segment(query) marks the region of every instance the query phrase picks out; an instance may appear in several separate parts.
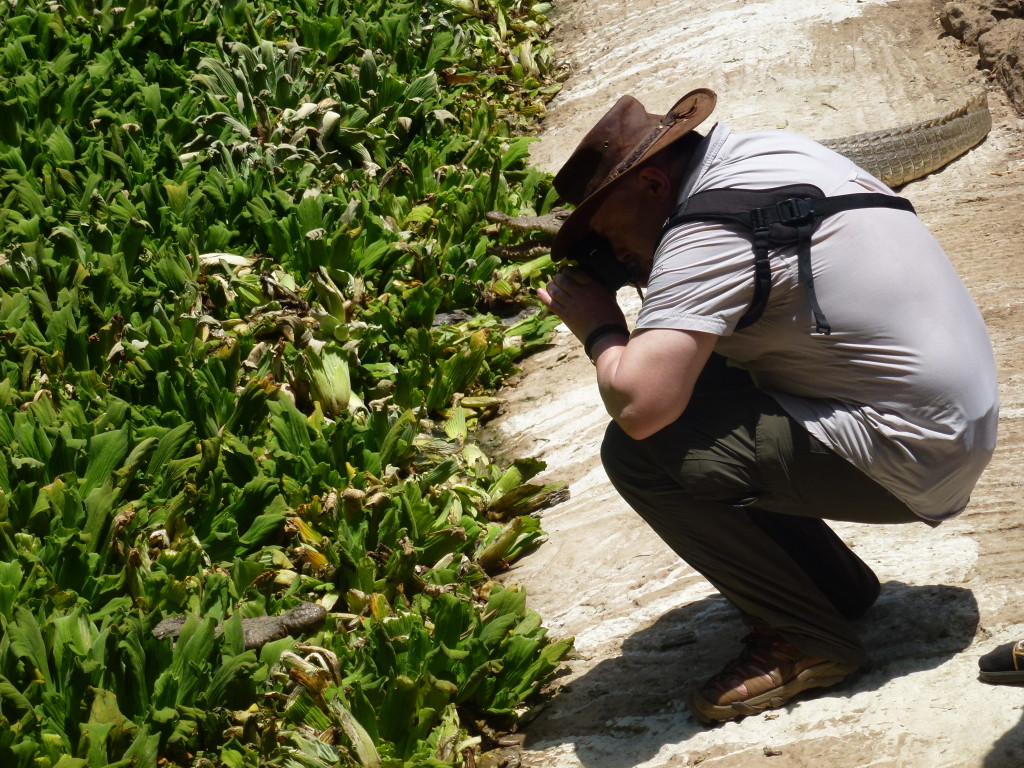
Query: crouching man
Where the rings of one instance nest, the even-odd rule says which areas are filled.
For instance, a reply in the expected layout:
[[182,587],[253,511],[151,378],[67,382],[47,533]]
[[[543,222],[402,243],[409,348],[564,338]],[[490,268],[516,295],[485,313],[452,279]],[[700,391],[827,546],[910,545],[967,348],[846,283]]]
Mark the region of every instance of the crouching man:
[[[740,655],[689,697],[690,710],[703,722],[726,720],[780,706],[805,689],[837,684],[866,658],[852,624],[879,596],[878,578],[823,521],[935,525],[962,512],[995,447],[998,410],[997,380],[991,345],[981,315],[947,257],[905,200],[845,158],[806,138],[779,130],[739,134],[718,123],[705,136],[694,131],[714,109],[715,93],[701,88],[686,95],[665,116],[651,114],[626,95],[590,131],[554,179],[561,197],[577,206],[557,235],[552,255],[575,258],[584,266],[561,271],[538,296],[586,346],[611,421],[602,448],[603,463],[618,493],[685,561],[709,580],[741,613],[751,630]],[[647,293],[634,328],[629,330],[612,288],[593,278],[588,264],[605,254]]]

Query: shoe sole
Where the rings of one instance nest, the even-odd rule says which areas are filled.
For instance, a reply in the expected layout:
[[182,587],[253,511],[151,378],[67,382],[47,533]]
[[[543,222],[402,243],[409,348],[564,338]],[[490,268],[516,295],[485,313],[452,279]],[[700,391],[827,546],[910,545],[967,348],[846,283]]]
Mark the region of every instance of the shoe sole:
[[1016,671],[979,671],[979,680],[989,683],[998,684],[1024,684],[1024,670]]
[[758,714],[766,710],[782,707],[796,695],[808,689],[832,686],[843,681],[854,669],[838,662],[824,662],[807,669],[800,673],[791,681],[766,692],[745,700],[738,700],[726,705],[715,705],[702,696],[698,688],[691,691],[687,703],[688,707],[697,720],[708,725],[741,717]]

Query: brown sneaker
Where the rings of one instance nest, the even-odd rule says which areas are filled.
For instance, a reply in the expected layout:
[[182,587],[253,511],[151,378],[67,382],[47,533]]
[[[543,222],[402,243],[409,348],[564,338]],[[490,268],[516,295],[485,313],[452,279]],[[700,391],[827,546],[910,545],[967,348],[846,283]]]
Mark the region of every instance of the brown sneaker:
[[767,709],[780,707],[797,694],[807,689],[834,685],[854,670],[853,666],[808,655],[769,630],[756,629],[743,640],[747,646],[738,658],[728,663],[720,673],[708,680],[702,688],[692,691],[688,699],[689,709],[698,720],[707,724],[759,713]]

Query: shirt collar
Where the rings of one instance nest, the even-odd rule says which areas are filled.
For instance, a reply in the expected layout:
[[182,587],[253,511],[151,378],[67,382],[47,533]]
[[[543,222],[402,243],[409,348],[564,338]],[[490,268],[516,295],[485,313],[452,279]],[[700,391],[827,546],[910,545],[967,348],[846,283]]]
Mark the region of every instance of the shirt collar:
[[684,175],[677,201],[677,212],[685,209],[685,202],[689,197],[697,183],[716,159],[723,146],[731,133],[729,127],[722,123],[716,123],[710,132],[695,149]]

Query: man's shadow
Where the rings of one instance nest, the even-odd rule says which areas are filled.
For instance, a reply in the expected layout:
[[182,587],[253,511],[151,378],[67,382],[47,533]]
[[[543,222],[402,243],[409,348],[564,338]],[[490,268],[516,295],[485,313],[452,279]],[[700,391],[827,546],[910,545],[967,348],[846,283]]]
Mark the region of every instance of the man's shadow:
[[[625,639],[620,656],[605,660],[563,688],[525,729],[525,748],[540,749],[573,742],[578,760],[591,768],[624,768],[647,761],[667,744],[677,744],[707,729],[686,711],[685,693],[720,670],[738,651],[745,630],[732,606],[720,595],[713,595],[667,613],[649,627]],[[971,645],[979,620],[978,604],[970,590],[951,586],[911,586],[894,580],[885,584],[877,602],[857,625],[870,659],[858,675],[838,686],[804,694],[798,701],[813,697],[845,697],[878,688],[891,679],[937,666]],[[622,737],[622,750],[610,750],[608,737]]]
[[999,739],[985,758],[982,768],[1021,768],[1024,764],[1024,714],[1022,720],[1003,735]]

